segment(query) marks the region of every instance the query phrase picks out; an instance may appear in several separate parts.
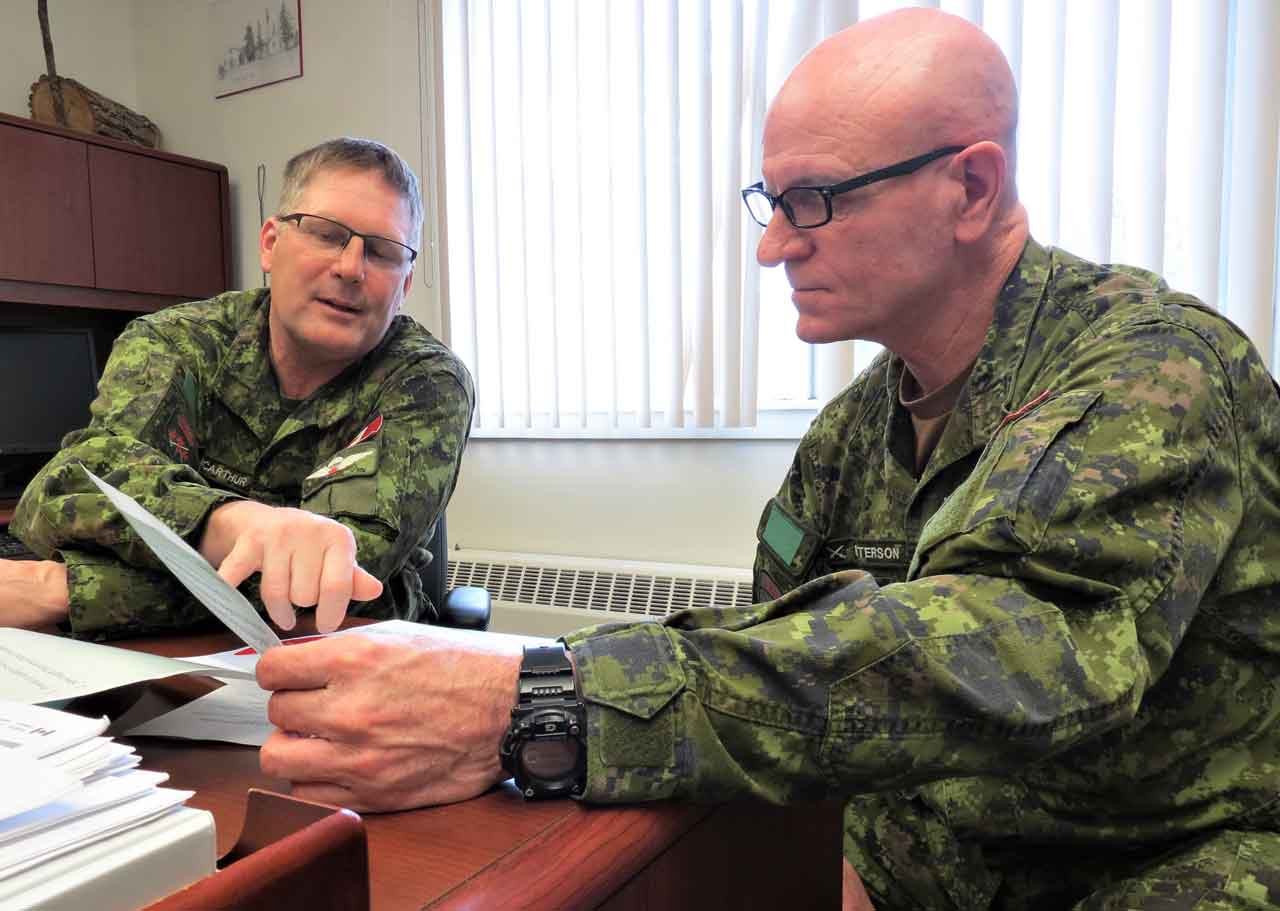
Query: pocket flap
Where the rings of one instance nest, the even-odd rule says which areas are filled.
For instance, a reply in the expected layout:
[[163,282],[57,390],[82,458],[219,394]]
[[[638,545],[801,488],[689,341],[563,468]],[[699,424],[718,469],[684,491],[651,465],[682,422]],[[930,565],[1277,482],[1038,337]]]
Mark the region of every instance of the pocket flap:
[[642,622],[616,631],[574,642],[572,647],[588,659],[578,664],[584,699],[641,719],[650,719],[665,707],[687,684],[666,628],[656,622]]

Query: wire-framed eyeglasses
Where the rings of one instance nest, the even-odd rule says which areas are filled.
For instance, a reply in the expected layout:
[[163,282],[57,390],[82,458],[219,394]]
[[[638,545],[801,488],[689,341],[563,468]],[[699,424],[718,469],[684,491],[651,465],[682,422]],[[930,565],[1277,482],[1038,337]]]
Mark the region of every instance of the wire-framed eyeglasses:
[[363,242],[365,259],[370,265],[387,269],[396,269],[412,263],[416,259],[417,251],[405,244],[386,237],[358,232],[342,223],[323,216],[300,212],[277,216],[278,221],[294,223],[303,237],[316,247],[335,254],[341,253],[353,237],[360,237]]
[[767,227],[776,207],[781,207],[787,219],[794,227],[802,229],[816,228],[826,224],[832,219],[832,197],[884,180],[913,173],[928,164],[945,156],[963,151],[965,146],[946,146],[886,167],[869,172],[839,183],[823,186],[792,186],[776,196],[765,191],[762,181],[740,191],[751,217],[762,227]]

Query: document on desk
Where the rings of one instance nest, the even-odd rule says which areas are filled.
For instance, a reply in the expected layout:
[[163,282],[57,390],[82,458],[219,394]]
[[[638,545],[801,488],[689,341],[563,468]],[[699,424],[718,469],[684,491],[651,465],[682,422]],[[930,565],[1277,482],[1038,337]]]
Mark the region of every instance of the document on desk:
[[280,639],[247,599],[218,575],[215,569],[193,548],[133,499],[99,478],[82,465],[82,469],[119,511],[160,560],[187,589],[245,643],[261,653],[280,644]]
[[[255,683],[229,679],[225,685],[186,704],[123,732],[129,736],[162,736],[189,739],[218,741],[260,746],[274,730],[266,715],[269,693],[258,688]],[[389,620],[334,632],[329,637],[364,635],[412,638],[429,636],[435,640],[448,639],[459,642],[475,641],[478,637],[490,642],[496,638],[509,638],[525,644],[551,644],[548,639],[429,626],[402,620]],[[217,666],[233,671],[253,672],[258,656],[253,650],[245,648],[190,658],[204,666]],[[305,636],[284,640],[285,647],[326,637],[322,636]]]
[[108,722],[105,717],[89,718],[32,706],[0,700],[0,821],[25,812],[79,789],[82,779],[75,767],[85,756],[81,747],[88,743],[91,754]]
[[140,770],[135,770],[119,774],[112,774],[79,788],[70,788],[56,799],[31,802],[31,808],[25,812],[0,817],[0,846],[56,825],[142,796],[168,779],[168,773]]
[[267,704],[271,694],[257,686],[255,681],[232,681],[184,705],[151,719],[124,732],[126,736],[160,736],[194,740],[207,740],[260,747],[275,729],[267,719]]
[[[211,814],[179,806],[195,793],[162,787],[168,774],[135,769],[139,758],[131,747],[101,736],[108,723],[106,717],[92,718],[48,708],[0,700],[0,908],[133,908],[139,902],[118,900],[120,878],[157,880],[177,888],[213,870],[216,840]],[[177,834],[169,825],[179,819],[200,837]]]
[[31,705],[61,701],[134,683],[189,673],[199,673],[220,678],[253,678],[253,668],[238,669],[224,665],[206,666],[194,660],[166,657],[16,628],[0,628],[0,700],[10,700]]
[[[256,681],[227,680],[224,685],[181,706],[121,732],[127,736],[158,736],[196,740],[210,740],[260,747],[275,729],[267,719],[267,704],[271,694],[256,686]],[[206,667],[219,667],[231,672],[253,675],[259,655],[252,648],[242,648],[188,658]],[[411,635],[429,628],[405,621],[385,621],[330,634],[328,636],[342,636],[358,632],[372,634]],[[309,635],[284,640],[282,644],[288,646],[328,638],[324,635]],[[429,627],[434,632],[441,628]]]
[[515,645],[544,646],[552,644],[554,640],[547,637],[473,630],[430,625],[398,619],[384,621],[346,629],[330,634],[332,636],[362,635],[385,636],[408,639],[429,638],[435,641],[448,640],[461,644],[488,642],[492,643],[506,641]]
[[74,792],[82,786],[79,779],[61,770],[48,768],[33,756],[14,750],[0,751],[0,781],[21,783],[21,787],[0,787],[0,833],[5,819],[22,814]]
[[131,800],[100,809],[90,815],[81,815],[31,835],[0,845],[0,877],[9,877],[44,861],[147,822],[184,803],[196,792],[153,787]]

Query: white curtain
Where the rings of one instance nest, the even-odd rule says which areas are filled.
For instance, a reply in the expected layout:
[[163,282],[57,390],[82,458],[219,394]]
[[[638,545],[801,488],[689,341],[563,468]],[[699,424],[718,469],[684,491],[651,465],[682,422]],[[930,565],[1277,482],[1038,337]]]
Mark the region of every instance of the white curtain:
[[[743,211],[738,191],[759,179],[761,131],[767,103],[799,57],[828,33],[905,3],[831,0],[443,0],[449,301],[452,343],[478,379],[477,428],[516,432],[624,433],[651,428],[696,434],[756,424],[761,410],[796,404],[814,407],[842,388],[876,351],[863,342],[808,347],[793,337],[794,314],[781,272],[759,270],[753,257],[759,230]],[[1280,3],[1268,0],[958,0],[934,3],[985,28],[1006,52],[1019,84],[1018,184],[1037,239],[1092,259],[1143,265],[1220,309],[1245,329],[1274,367],[1277,248],[1277,140],[1280,129]]]

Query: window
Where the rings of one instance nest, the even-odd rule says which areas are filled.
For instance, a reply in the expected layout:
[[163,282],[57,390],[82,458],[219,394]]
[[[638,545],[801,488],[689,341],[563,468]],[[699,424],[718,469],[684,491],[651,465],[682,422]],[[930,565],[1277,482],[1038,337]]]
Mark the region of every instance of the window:
[[[827,33],[903,3],[743,0],[444,0],[444,95],[451,342],[477,377],[477,430],[526,434],[708,433],[761,425],[792,410],[801,431],[816,407],[846,384],[878,350],[864,342],[811,347],[794,338],[794,312],[783,272],[755,266],[756,227],[743,210],[737,191],[758,179],[764,108],[796,61]],[[1271,356],[1276,292],[1276,141],[1280,95],[1268,63],[1280,52],[1280,12],[1270,0],[1067,4],[1061,0],[971,0],[940,5],[981,24],[1003,46],[1019,81],[1022,113],[1018,141],[1018,183],[1037,239],[1094,259],[1146,266],[1225,311]]]

